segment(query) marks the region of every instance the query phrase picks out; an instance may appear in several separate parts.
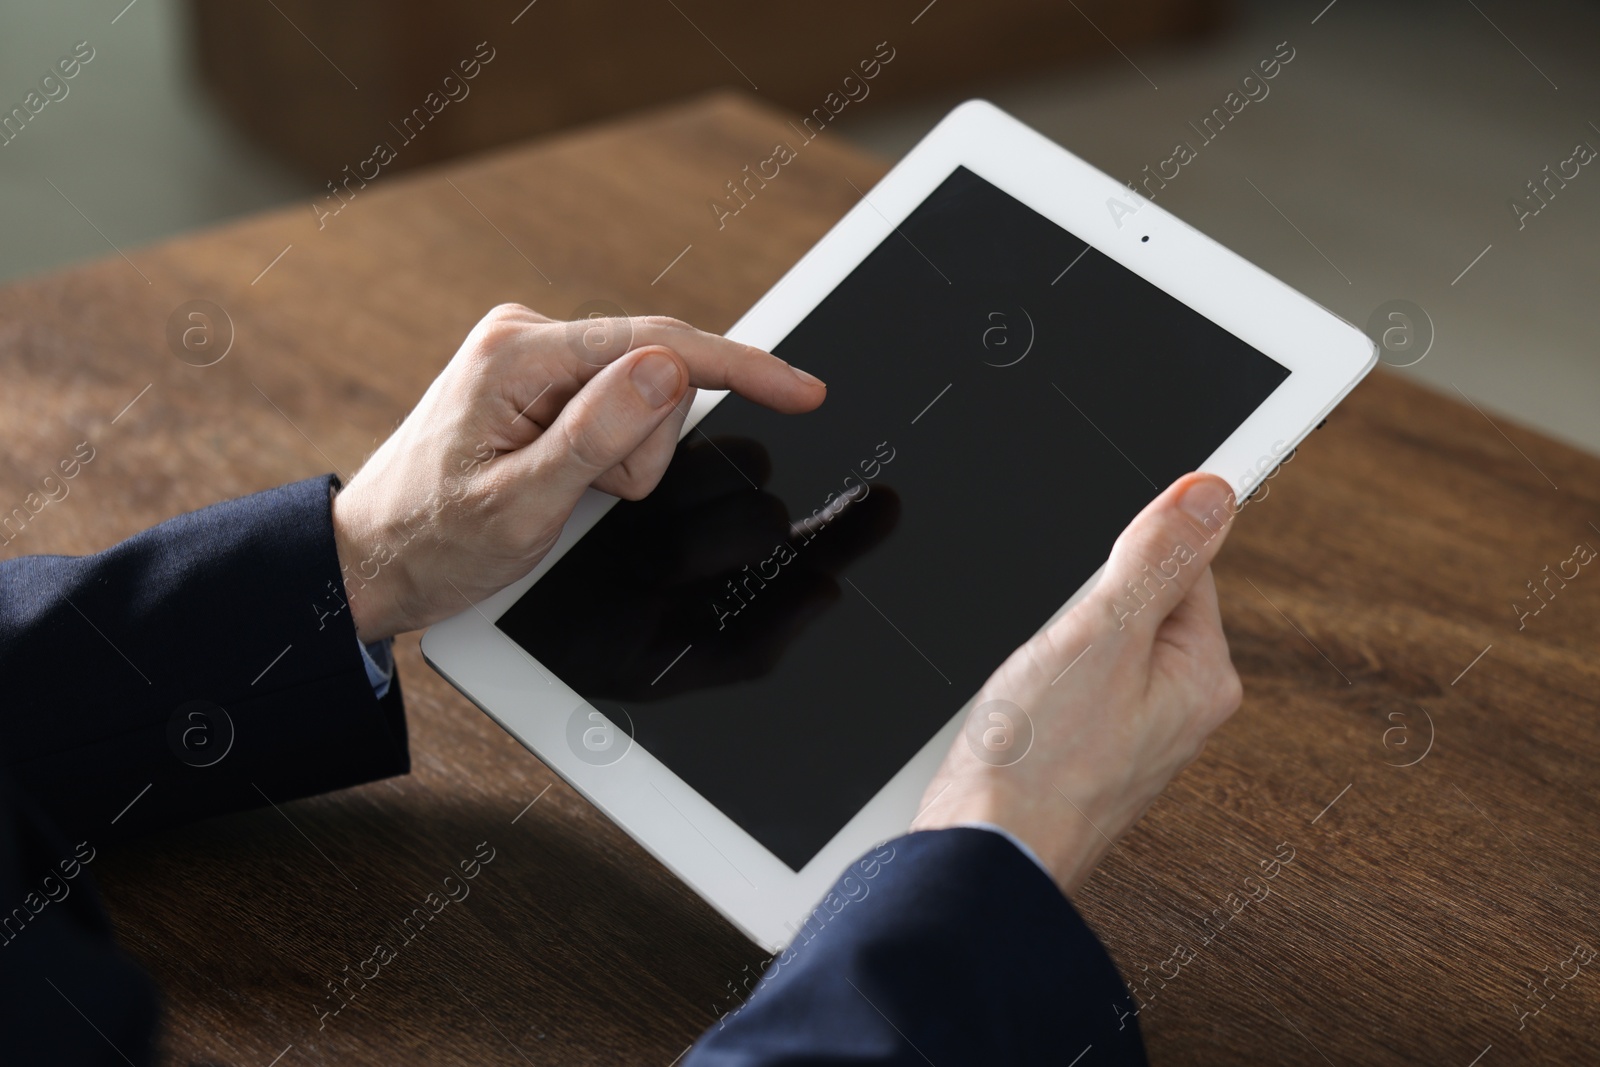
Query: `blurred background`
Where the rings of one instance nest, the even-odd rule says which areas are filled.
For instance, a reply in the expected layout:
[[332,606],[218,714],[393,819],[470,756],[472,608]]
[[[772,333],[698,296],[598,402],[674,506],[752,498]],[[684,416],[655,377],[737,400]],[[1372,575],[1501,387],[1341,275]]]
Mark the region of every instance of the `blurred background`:
[[[81,41],[94,55],[39,114],[7,126],[0,161],[5,224],[0,279],[30,275],[265,208],[310,205],[436,88],[458,59],[486,40],[495,57],[469,85],[474,104],[444,109],[386,171],[423,166],[726,86],[798,113],[819,105],[875,41],[889,39],[897,58],[826,132],[893,160],[955,103],[983,95],[1120,180],[1141,180],[1187,142],[1196,156],[1156,193],[1157,202],[1358,325],[1402,331],[1385,361],[1439,391],[1600,453],[1600,368],[1592,307],[1600,263],[1600,168],[1573,162],[1579,144],[1600,148],[1600,10],[1580,0],[1317,0],[1274,3],[1214,0],[893,0],[865,8],[848,0],[748,4],[717,0],[496,0],[467,7],[414,0],[132,0],[57,0],[7,5],[0,15],[0,103],[8,113]],[[1260,61],[1289,54],[1264,96],[1242,107],[1215,136],[1199,128]],[[1562,166],[1571,178],[1528,188]]]

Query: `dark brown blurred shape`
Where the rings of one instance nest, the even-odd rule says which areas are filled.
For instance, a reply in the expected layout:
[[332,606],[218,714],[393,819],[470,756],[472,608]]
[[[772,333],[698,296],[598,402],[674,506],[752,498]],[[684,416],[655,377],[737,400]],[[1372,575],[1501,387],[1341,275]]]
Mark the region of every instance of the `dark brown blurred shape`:
[[[202,80],[234,122],[253,139],[296,168],[325,181],[371,157],[376,142],[388,141],[397,151],[385,170],[405,169],[724,85],[753,90],[764,100],[804,114],[818,107],[886,41],[896,57],[869,84],[868,100],[902,99],[1090,58],[1103,58],[1152,38],[1190,36],[1217,26],[1231,6],[1228,0],[1078,0],[994,0],[981,4],[911,0],[869,5],[852,0],[753,3],[718,0],[503,0],[466,6],[427,0],[275,0],[271,3],[190,0],[195,49]],[[439,109],[438,119],[408,141],[398,128],[451,75],[478,50],[483,41],[495,56],[467,86],[468,95]]]

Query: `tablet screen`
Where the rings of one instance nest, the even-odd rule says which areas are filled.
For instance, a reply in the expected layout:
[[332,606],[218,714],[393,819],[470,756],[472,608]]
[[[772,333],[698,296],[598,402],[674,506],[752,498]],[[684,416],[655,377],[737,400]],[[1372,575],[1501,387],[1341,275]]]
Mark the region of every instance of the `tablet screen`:
[[773,350],[828,382],[828,398],[816,412],[786,417],[730,394],[684,438],[659,488],[642,502],[620,501],[497,622],[502,630],[794,870],[802,868],[971,697],[997,665],[1099,568],[1124,525],[1165,486],[1203,462],[1290,372],[966,168],[958,168]]

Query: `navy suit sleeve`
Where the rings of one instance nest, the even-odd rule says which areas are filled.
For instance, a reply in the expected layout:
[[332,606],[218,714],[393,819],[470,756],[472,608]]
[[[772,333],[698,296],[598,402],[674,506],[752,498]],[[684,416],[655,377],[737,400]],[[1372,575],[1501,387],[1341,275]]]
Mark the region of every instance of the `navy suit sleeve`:
[[91,557],[21,557],[0,564],[0,805],[0,1041],[6,1063],[143,1064],[154,1062],[157,1003],[153,985],[118,947],[92,884],[91,867],[102,846],[116,839],[237,809],[279,802],[408,771],[407,735],[398,680],[377,698],[349,618],[331,525],[330,477],[312,479],[180,516]]
[[94,556],[27,556],[0,563],[0,691],[7,695],[0,717],[0,766],[66,836],[100,843],[233,810],[276,803],[405,772],[410,768],[405,723],[398,683],[380,700],[372,692],[347,608],[331,523],[330,476],[299,482],[176,517]]
[[155,1062],[158,999],[153,983],[115,943],[111,926],[92,883],[91,872],[100,851],[87,841],[73,843],[54,832],[48,819],[0,773],[0,1018],[0,1060],[8,1064],[71,1064],[77,1067],[145,1067]]
[[1103,946],[1051,879],[1004,837],[985,829],[959,828],[910,834],[890,842],[854,865],[812,914],[787,950],[773,961],[755,989],[695,1045],[683,1067],[773,1067],[808,1064],[960,1067],[969,1063],[1093,1067],[1147,1062],[1127,991]]

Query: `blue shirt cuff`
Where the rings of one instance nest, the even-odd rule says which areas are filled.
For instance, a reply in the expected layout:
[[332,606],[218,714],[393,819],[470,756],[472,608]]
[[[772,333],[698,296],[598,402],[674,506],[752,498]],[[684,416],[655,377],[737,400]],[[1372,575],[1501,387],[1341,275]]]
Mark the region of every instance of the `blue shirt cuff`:
[[395,669],[392,647],[393,638],[387,638],[370,644],[358,643],[369,681],[373,688],[375,697],[381,699],[386,696],[390,688]]

